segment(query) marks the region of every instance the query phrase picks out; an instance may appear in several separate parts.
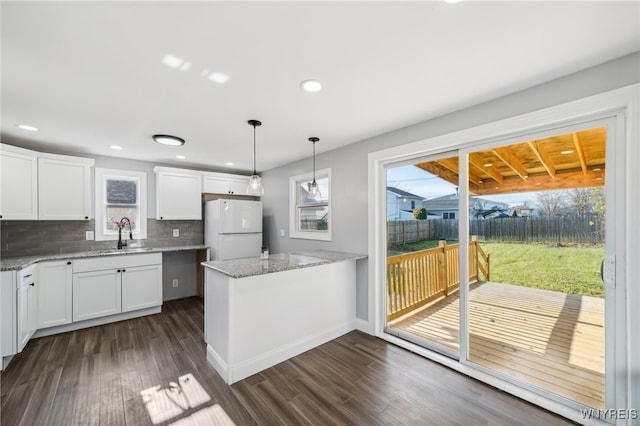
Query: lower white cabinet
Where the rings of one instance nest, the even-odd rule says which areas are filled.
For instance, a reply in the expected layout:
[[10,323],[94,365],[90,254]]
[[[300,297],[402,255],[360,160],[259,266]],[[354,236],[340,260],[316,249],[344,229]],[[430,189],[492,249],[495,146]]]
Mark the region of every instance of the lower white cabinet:
[[38,265],[38,329],[68,324],[72,322],[72,261],[66,261],[43,262]]
[[162,258],[160,253],[149,254],[118,256],[112,256],[75,260],[73,268],[73,322],[80,321],[162,305]]
[[2,271],[0,275],[0,355],[3,357],[11,356],[17,352],[17,339],[16,335],[17,327],[16,328],[17,320],[16,315],[17,303],[16,299],[17,295],[16,276],[16,271]]
[[19,276],[17,292],[17,352],[21,352],[26,344],[37,329],[38,325],[38,290],[36,287],[36,264],[26,268],[19,272]]
[[130,267],[123,269],[121,274],[122,312],[126,312],[161,305],[162,303],[162,269],[161,265],[146,265],[148,266]]
[[120,270],[100,270],[73,274],[73,321],[75,322],[120,313],[121,311],[121,299]]

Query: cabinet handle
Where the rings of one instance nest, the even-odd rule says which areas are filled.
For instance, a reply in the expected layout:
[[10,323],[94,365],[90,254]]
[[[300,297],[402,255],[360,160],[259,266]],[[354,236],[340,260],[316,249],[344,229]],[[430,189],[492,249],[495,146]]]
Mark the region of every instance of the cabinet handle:
[[126,269],[123,269],[122,271],[123,273],[126,272]]
[[119,269],[116,271],[119,273],[122,271]]
[[85,216],[84,219],[89,219],[89,217],[87,216]]
[[4,216],[0,215],[0,219]]
[[33,274],[30,274],[26,275],[22,278],[26,278],[24,279],[31,277],[32,275]]
[[30,286],[35,286],[35,283],[31,283],[31,284],[28,285]]
[[68,260],[67,265],[71,265],[72,263],[73,262],[69,261]]
[[162,220],[163,218],[161,215],[160,219]]

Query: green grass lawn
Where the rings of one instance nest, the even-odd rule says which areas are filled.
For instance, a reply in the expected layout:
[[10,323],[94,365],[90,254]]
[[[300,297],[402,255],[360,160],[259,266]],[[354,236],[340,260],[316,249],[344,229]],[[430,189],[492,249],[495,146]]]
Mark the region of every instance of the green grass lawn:
[[[484,251],[491,254],[490,263],[490,281],[570,293],[600,297],[604,297],[604,285],[600,278],[600,263],[604,256],[604,246],[560,246],[540,244],[481,242],[481,246]],[[416,242],[411,245],[414,250],[420,250],[439,246],[437,240]],[[399,250],[393,251],[389,250],[389,255],[400,254]],[[457,241],[447,241],[448,245]]]

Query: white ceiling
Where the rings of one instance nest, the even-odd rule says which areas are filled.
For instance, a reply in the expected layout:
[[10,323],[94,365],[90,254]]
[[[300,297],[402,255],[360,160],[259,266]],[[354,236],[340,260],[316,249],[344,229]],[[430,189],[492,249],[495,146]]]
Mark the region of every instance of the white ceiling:
[[[253,131],[246,121],[254,118],[264,122],[257,130],[257,172],[311,156],[310,136],[318,136],[317,152],[330,150],[529,87],[640,50],[640,2],[490,2],[468,1],[452,5],[439,1],[399,2],[23,2],[2,1],[2,133],[2,141],[35,149],[139,159],[160,163],[225,170],[225,161],[236,162],[231,172],[252,171]],[[155,133],[175,134],[188,141],[180,148],[156,145],[150,138]],[[168,53],[192,63],[187,72],[167,67],[161,62]],[[309,77],[322,81],[325,90],[315,94],[303,93],[298,84]],[[226,84],[213,83],[201,74],[216,71],[231,76]],[[17,123],[38,126],[39,132],[27,132],[16,127]],[[124,146],[122,152],[109,149],[112,144]],[[177,153],[187,156],[186,161],[175,160]]]

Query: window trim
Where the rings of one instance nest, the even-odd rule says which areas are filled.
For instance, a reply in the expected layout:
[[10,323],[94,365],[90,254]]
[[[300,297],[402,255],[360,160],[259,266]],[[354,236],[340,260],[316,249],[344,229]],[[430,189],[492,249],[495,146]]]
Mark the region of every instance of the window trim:
[[[313,179],[313,172],[296,175],[289,178],[289,234],[290,238],[305,239],[323,241],[332,241],[332,204],[331,199],[332,195],[331,168],[317,170],[315,173],[316,180],[327,177],[328,181],[327,208],[328,209],[327,218],[328,227],[326,232],[318,231],[302,231],[298,230],[298,213],[299,207],[297,201],[297,184],[301,181],[307,180],[309,181]],[[306,206],[311,207],[312,205]]]
[[118,239],[118,234],[104,234],[102,226],[105,220],[104,213],[105,187],[107,178],[119,178],[138,181],[137,190],[138,207],[140,219],[136,224],[136,228],[133,232],[134,239],[147,239],[147,173],[125,170],[99,168],[95,168],[95,241],[109,241]]

